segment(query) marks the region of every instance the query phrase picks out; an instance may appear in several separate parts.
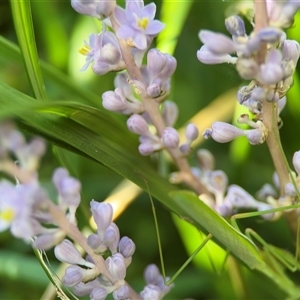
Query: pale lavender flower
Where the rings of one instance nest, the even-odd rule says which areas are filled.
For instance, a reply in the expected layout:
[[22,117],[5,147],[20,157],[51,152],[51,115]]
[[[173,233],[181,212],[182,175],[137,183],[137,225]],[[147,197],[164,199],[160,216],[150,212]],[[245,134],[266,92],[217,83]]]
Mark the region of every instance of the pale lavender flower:
[[173,149],[178,147],[179,145],[180,140],[179,135],[177,131],[177,130],[172,127],[166,127],[163,132],[162,134],[162,138],[164,145],[168,148],[169,148]]
[[127,285],[122,285],[119,289],[113,292],[113,296],[114,300],[129,300],[130,298],[129,299],[130,293],[130,291]]
[[144,106],[142,102],[136,99],[130,101],[130,102],[125,98],[125,94],[122,88],[118,87],[113,91],[108,91],[103,93],[102,98],[103,99],[102,103],[105,109],[112,111],[121,113],[125,114],[142,113],[144,110]]
[[115,254],[117,252],[120,239],[120,234],[118,226],[113,222],[112,222],[106,230],[104,236],[103,240],[103,244],[105,244],[111,252],[113,254]]
[[108,294],[105,288],[101,287],[100,288],[96,288],[91,291],[90,296],[90,300],[105,300]]
[[97,288],[101,288],[101,285],[98,279],[97,277],[97,279],[90,281],[86,283],[81,282],[75,286],[74,286],[73,290],[74,294],[80,297],[88,295],[95,289]]
[[152,49],[148,52],[147,59],[147,67],[144,71],[146,76],[144,76],[148,84],[147,93],[150,97],[154,98],[159,96],[165,93],[168,93],[170,89],[170,78],[176,69],[177,63],[176,59],[172,56],[166,53],[162,53],[156,49]]
[[174,125],[178,117],[178,107],[175,102],[168,100],[164,102],[161,113],[166,125],[170,127]]
[[232,57],[231,55],[227,54],[217,54],[209,50],[210,49],[206,46],[208,45],[203,45],[197,52],[197,57],[199,61],[205,64],[217,64],[228,63],[235,64],[237,60],[237,57]]
[[244,131],[230,124],[222,122],[214,122],[212,125],[211,129],[207,129],[203,134],[203,135],[206,139],[211,136],[214,140],[220,143],[225,143],[230,141],[236,138],[237,137],[244,135]]
[[300,151],[296,151],[293,156],[292,162],[295,169],[298,175],[300,175]]
[[130,131],[136,134],[149,136],[150,133],[147,122],[146,121],[142,116],[137,114],[133,114],[127,121],[127,126]]
[[99,202],[93,200],[90,202],[91,210],[95,222],[97,225],[97,229],[98,233],[100,236],[104,236],[104,233],[106,230],[110,225],[112,221],[113,213],[113,209],[111,205],[109,203]]
[[86,56],[86,62],[80,71],[85,71],[89,66],[89,65],[93,64],[92,68],[95,73],[99,75],[103,75],[110,71],[117,71],[121,70],[125,68],[125,64],[123,60],[118,42],[116,36],[111,32],[105,30],[99,34],[91,34],[89,37],[89,42],[84,41],[84,46],[79,51],[82,55]]
[[205,44],[208,50],[213,53],[217,55],[224,55],[228,54],[233,53],[237,50],[236,49],[234,42],[230,38],[223,34],[214,32],[209,30],[200,30],[199,35],[200,40]]
[[164,24],[159,21],[154,19],[156,8],[156,6],[153,2],[145,6],[144,5],[143,1],[137,0],[138,1],[126,0],[126,9],[121,8],[117,6],[115,10],[115,17],[120,26],[117,31],[117,35],[119,38],[127,40],[128,44],[137,48],[141,50],[145,50],[149,45],[148,39],[155,36],[164,28]]
[[101,19],[109,16],[113,11],[116,6],[116,1],[114,0],[71,0],[71,5],[76,12],[94,17]]
[[119,243],[118,248],[119,246],[119,251],[124,257],[125,258],[131,257],[134,254],[136,247],[133,241],[129,238],[125,236],[123,237],[122,237]]
[[107,268],[112,277],[117,280],[122,280],[125,278],[126,274],[126,267],[124,257],[119,253],[115,253],[115,254],[107,258],[105,262]]
[[67,286],[70,287],[72,287],[82,282],[85,276],[85,270],[81,268],[78,266],[73,265],[73,266],[66,267],[65,274],[62,279],[62,283]]
[[225,20],[225,24],[226,28],[231,35],[235,37],[245,36],[246,34],[245,30],[245,26],[244,22],[242,18],[236,15],[234,15],[229,17]]
[[59,261],[64,262],[70,264],[74,264],[86,266],[92,268],[94,267],[94,264],[92,264],[83,259],[80,253],[75,247],[71,241],[65,239],[58,245],[54,248],[54,252],[55,256]]

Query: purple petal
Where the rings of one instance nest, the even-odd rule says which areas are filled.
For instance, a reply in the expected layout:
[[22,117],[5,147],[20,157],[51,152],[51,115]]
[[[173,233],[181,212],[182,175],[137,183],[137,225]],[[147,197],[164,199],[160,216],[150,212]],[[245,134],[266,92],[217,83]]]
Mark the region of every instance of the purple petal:
[[156,5],[153,3],[151,3],[147,5],[142,9],[142,17],[147,17],[152,20],[154,19],[156,10]]
[[161,22],[157,20],[154,20],[150,22],[149,23],[146,29],[145,28],[145,33],[148,35],[156,35],[164,29],[165,26],[166,25]]
[[118,6],[117,6],[114,11],[116,20],[120,25],[123,24],[121,25],[128,23],[126,16],[126,13],[124,9]]

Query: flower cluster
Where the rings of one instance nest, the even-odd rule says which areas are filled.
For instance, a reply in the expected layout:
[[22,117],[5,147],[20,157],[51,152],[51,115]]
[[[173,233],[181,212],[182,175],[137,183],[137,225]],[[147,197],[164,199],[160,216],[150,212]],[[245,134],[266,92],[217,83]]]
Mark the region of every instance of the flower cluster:
[[[135,248],[133,241],[127,237],[120,238],[119,230],[116,224],[112,222],[113,210],[111,205],[107,203],[100,203],[93,200],[91,203],[91,210],[94,220],[97,225],[97,233],[89,235],[87,239],[88,245],[93,249],[94,253],[103,256],[107,256],[104,263],[114,282],[112,282],[102,274],[88,255],[84,260],[76,248],[69,240],[65,240],[60,244],[55,247],[55,254],[58,260],[71,264],[66,270],[62,282],[67,286],[74,287],[74,293],[78,296],[90,295],[90,299],[105,299],[108,294],[113,292],[115,299],[125,299],[129,298],[129,289],[126,285],[124,279],[126,275],[126,268],[130,265]],[[117,295],[123,295],[121,298]]]
[[[257,122],[241,121],[254,129],[248,130],[242,130],[234,126],[220,122],[216,122],[211,129],[205,131],[204,135],[207,139],[210,136],[218,142],[226,142],[243,135],[246,136],[251,144],[260,144],[264,142],[268,133],[262,124],[263,120],[263,112],[264,102],[275,102],[277,107],[278,123],[280,120],[279,114],[285,105],[286,100],[285,96],[287,92],[293,84],[293,76],[300,54],[300,47],[297,41],[288,40],[285,33],[279,28],[290,22],[299,5],[292,1],[288,1],[280,4],[270,1],[269,8],[270,26],[253,32],[249,35],[246,34],[244,22],[241,17],[235,15],[230,17],[225,20],[226,28],[232,36],[232,39],[223,34],[217,33],[207,30],[200,30],[199,37],[204,44],[197,53],[197,56],[200,61],[207,64],[217,64],[225,62],[235,64],[240,77],[245,80],[250,80],[250,83],[246,86],[241,87],[238,93],[238,99],[239,103],[247,108]],[[260,48],[265,46],[266,52],[262,60]],[[278,13],[281,8],[286,14]],[[231,55],[236,52],[236,56]]]
[[[269,184],[264,184],[260,190],[256,194],[256,199],[252,196],[241,187],[234,184],[228,185],[228,178],[225,172],[214,169],[215,161],[211,152],[205,149],[199,149],[197,152],[198,167],[193,167],[193,172],[200,182],[206,187],[210,194],[202,194],[198,197],[223,217],[228,217],[234,215],[241,209],[264,211],[291,205],[297,201],[297,193],[300,186],[300,151],[295,152],[293,159],[293,164],[297,174],[293,173],[294,180],[291,179],[291,182],[285,184],[285,191],[283,195],[279,195],[280,183],[277,175],[275,172],[273,177],[274,187]],[[283,214],[280,212],[262,214],[263,218],[270,221],[276,220]],[[173,183],[180,183],[180,175],[176,172],[171,175]]]
[[[52,180],[58,194],[56,205],[50,200],[45,189],[41,187],[38,181],[37,168],[41,156],[45,151],[45,145],[42,139],[36,138],[27,143],[23,135],[10,123],[4,123],[0,128],[1,155],[0,160],[0,169],[10,175],[16,177],[17,182],[16,186],[7,180],[0,181],[0,232],[10,228],[14,236],[32,244],[35,248],[46,250],[54,247],[55,256],[58,260],[69,264],[62,279],[63,284],[69,287],[74,287],[74,293],[78,296],[90,295],[90,299],[106,299],[107,295],[112,293],[115,300],[130,299],[131,291],[125,280],[126,270],[131,263],[135,248],[134,242],[129,238],[125,236],[121,238],[117,225],[113,221],[113,207],[107,203],[100,203],[92,200],[90,204],[92,216],[97,227],[97,232],[91,234],[86,238],[80,234],[82,240],[76,240],[87,246],[80,245],[86,250],[91,249],[85,259],[70,240],[66,239],[67,236],[73,237],[72,230],[70,235],[69,228],[75,229],[75,236],[80,232],[77,226],[76,211],[80,203],[81,198],[80,194],[81,184],[76,178],[71,177],[66,169],[58,168],[53,172]],[[157,269],[153,272],[153,266],[145,273],[147,285],[141,295],[142,299],[152,299],[153,289],[160,300],[172,287],[167,287]],[[103,270],[96,264],[92,255],[103,257]],[[13,157],[18,159],[18,165],[12,161]],[[58,213],[53,213],[53,207]]]

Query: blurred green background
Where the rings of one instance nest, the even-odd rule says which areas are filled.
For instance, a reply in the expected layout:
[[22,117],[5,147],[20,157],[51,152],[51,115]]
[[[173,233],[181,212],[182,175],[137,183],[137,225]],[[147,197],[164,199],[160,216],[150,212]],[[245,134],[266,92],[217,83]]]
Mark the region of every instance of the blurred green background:
[[[209,66],[201,64],[196,57],[196,52],[201,46],[198,36],[199,29],[207,29],[225,33],[224,18],[226,9],[234,3],[233,1],[194,1],[186,19],[174,53],[178,63],[177,70],[173,78],[171,99],[176,102],[180,110],[177,128],[183,126],[188,120],[227,90],[244,85],[232,65]],[[78,72],[85,61],[78,51],[90,34],[99,30],[99,23],[91,18],[77,14],[71,7],[68,1],[31,1],[34,26],[39,57],[72,78],[73,82],[96,94],[100,100],[85,103],[101,109],[101,94],[105,91],[113,88],[114,73],[102,77],[96,76],[90,69],[85,72]],[[240,299],[236,290],[241,279],[246,299],[283,299],[283,295],[268,279],[257,273],[251,273],[239,263],[235,276],[229,276],[225,269],[219,275],[209,266],[203,266],[200,259],[197,264],[191,263],[175,282],[175,288],[164,299],[181,299],[185,298],[204,299]],[[0,299],[40,299],[49,281],[34,256],[31,247],[11,237],[9,232],[0,233]],[[210,139],[199,146],[211,150],[216,159],[216,169],[223,169],[227,174],[230,182],[240,185],[253,195],[265,183],[272,183],[273,166],[266,145],[250,147],[243,141],[233,144],[218,144]],[[128,270],[127,280],[139,292],[143,286],[143,269],[150,263],[159,264],[158,249],[150,200],[147,194],[143,192],[116,221],[122,236],[126,235],[133,239],[137,247],[132,264]],[[86,214],[91,199],[102,201],[122,179],[118,174],[99,164],[70,152],[66,158],[72,166],[71,172],[81,180],[83,188],[83,199],[79,215],[79,223],[82,227],[86,221]],[[190,234],[195,249],[199,243],[196,233],[192,235],[188,229],[179,234],[172,215],[159,202],[155,202],[156,210],[160,228],[162,246],[168,275],[172,275],[189,256],[182,238],[189,239]],[[282,114],[283,124],[281,135],[286,155],[290,163],[294,152],[300,149],[299,131],[300,121],[299,115],[300,111],[299,91],[300,85],[296,82],[288,98],[288,105]],[[294,251],[294,242],[283,220],[272,223],[261,222],[258,217],[241,223],[241,228],[250,227],[258,231],[267,241],[290,251]],[[0,80],[13,87],[29,95],[33,96],[23,64],[6,54],[0,56]],[[3,0],[0,4],[0,32],[2,36],[17,44],[9,1]],[[52,101],[60,100],[83,101],[76,94],[57,86],[53,80],[45,75],[45,82],[48,96]],[[52,171],[59,165],[49,145],[49,150],[42,162],[40,177],[43,184],[50,189],[50,193],[56,198],[50,180]],[[288,33],[291,38],[300,41],[300,21],[296,20],[295,25]],[[49,250],[47,254],[54,271],[59,264],[54,260],[53,252]],[[155,1],[157,5],[157,17],[161,14],[162,1]],[[210,252],[212,261],[219,260],[215,253]],[[299,283],[300,276],[294,273],[294,277]],[[191,163],[195,165],[195,158],[191,157]],[[232,120],[230,116],[227,121]]]

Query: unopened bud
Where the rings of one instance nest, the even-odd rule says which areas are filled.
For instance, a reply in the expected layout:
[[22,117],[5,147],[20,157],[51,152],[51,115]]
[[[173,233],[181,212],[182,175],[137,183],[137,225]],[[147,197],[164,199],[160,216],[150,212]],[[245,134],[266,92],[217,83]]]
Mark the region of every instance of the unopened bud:
[[228,63],[235,64],[237,60],[237,58],[235,57],[233,57],[228,54],[216,54],[208,49],[207,45],[203,45],[197,52],[197,57],[199,61],[205,64],[217,64]]
[[91,210],[94,220],[97,225],[98,229],[98,232],[103,232],[108,228],[112,221],[113,212],[113,208],[112,207],[109,203],[99,202],[92,200],[90,203]]
[[102,103],[104,108],[110,111],[119,112],[121,112],[127,108],[128,104],[128,103],[121,88],[118,88],[114,91],[108,91],[102,94]]
[[222,122],[216,122],[212,124],[212,128],[205,131],[203,135],[206,138],[210,136],[216,141],[220,143],[225,143],[230,141],[236,138],[237,137],[244,135],[244,131],[230,124]]
[[292,161],[296,172],[297,172],[298,175],[300,175],[300,151],[298,151],[294,153]]
[[191,142],[195,140],[198,137],[199,133],[198,129],[193,123],[189,123],[186,127],[185,135],[186,135],[187,140]]
[[142,135],[147,135],[149,134],[149,130],[148,125],[144,118],[140,115],[136,114],[133,114],[127,121],[127,126],[130,131],[137,134]]
[[214,53],[219,55],[232,53],[236,51],[235,46],[235,45],[231,39],[225,35],[224,34],[216,33],[212,31],[208,30],[200,30],[199,35],[200,40],[205,44],[210,51]]
[[166,127],[164,131],[163,130],[162,138],[164,145],[168,148],[169,148],[173,149],[178,147],[180,141],[178,132],[177,131],[177,130],[172,127]]
[[116,253],[112,256],[107,258],[105,262],[106,265],[109,272],[115,280],[122,280],[125,278],[126,274],[126,267],[125,263],[124,258],[121,253]]
[[226,28],[230,34],[236,37],[243,36],[245,36],[246,32],[245,31],[245,26],[244,22],[242,18],[236,15],[234,15],[229,17],[225,20],[225,24]]

